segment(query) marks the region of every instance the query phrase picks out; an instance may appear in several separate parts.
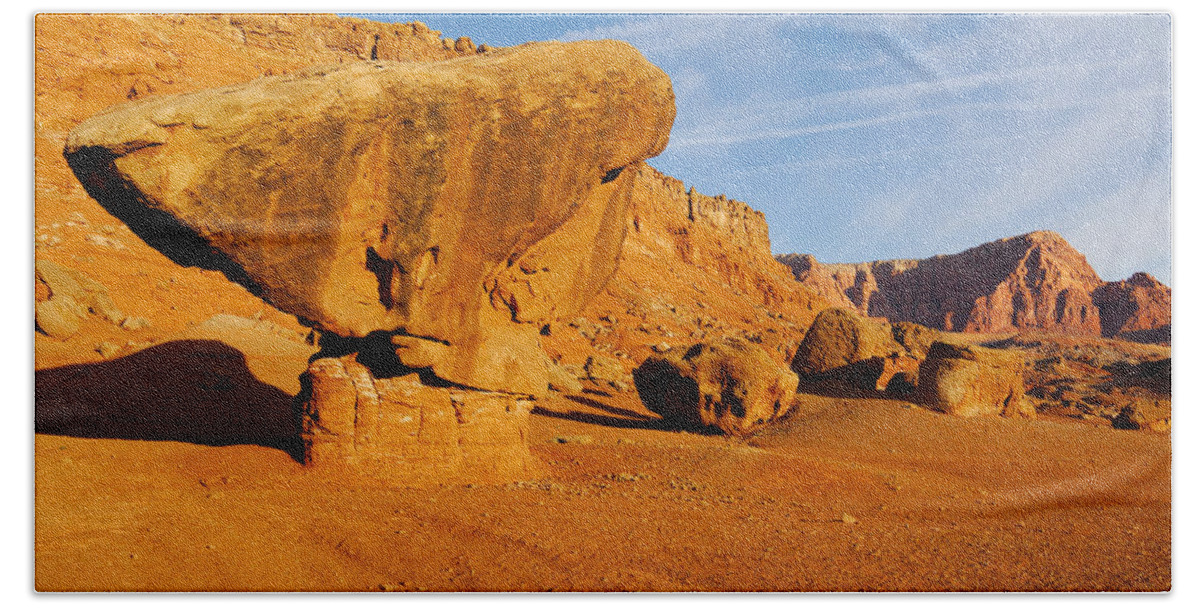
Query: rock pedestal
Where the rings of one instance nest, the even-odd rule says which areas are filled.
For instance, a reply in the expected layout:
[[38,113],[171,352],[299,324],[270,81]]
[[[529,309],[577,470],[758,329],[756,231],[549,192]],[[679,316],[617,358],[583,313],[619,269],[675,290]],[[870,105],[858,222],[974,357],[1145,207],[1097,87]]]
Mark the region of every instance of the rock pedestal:
[[339,358],[323,358],[312,361],[304,378],[306,389],[302,413],[302,434],[305,463],[317,470],[344,470],[402,485],[454,482],[500,483],[526,477],[537,469],[528,449],[528,417],[533,402],[513,395],[424,385],[416,374],[392,378],[377,378],[352,355]]

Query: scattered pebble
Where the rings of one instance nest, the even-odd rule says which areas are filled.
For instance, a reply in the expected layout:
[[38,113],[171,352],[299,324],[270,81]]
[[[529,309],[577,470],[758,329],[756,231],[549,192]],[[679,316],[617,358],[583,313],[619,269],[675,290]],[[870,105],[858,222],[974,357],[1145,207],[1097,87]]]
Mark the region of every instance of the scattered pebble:
[[594,442],[594,438],[589,435],[562,435],[554,438],[554,442],[561,444],[577,444],[586,445]]
[[122,250],[126,249],[125,245],[119,240],[96,233],[89,233],[85,238],[90,243],[97,246],[109,248],[117,250]]

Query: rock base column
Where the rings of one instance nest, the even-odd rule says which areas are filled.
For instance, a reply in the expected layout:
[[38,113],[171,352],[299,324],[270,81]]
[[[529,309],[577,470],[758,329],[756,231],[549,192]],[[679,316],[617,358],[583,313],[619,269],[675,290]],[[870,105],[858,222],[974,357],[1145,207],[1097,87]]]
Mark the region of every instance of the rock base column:
[[313,361],[304,377],[308,389],[302,412],[302,434],[305,464],[317,470],[343,470],[403,485],[419,485],[449,482],[501,483],[527,477],[536,471],[536,464],[528,450],[528,418],[533,402],[514,395],[423,385],[416,374],[394,378],[378,379],[351,355],[339,358],[324,358]]

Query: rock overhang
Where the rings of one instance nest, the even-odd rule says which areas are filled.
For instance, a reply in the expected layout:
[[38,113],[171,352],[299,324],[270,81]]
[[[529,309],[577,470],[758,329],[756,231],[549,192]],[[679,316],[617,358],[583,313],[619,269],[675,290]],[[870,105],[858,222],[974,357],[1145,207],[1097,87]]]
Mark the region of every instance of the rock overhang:
[[539,323],[579,311],[613,273],[623,238],[630,183],[620,170],[663,151],[675,113],[670,79],[625,42],[592,41],[575,43],[533,43],[474,56],[427,63],[371,62],[316,67],[238,85],[117,105],[80,124],[69,136],[64,155],[90,194],[176,262],[220,269],[279,307],[328,332],[355,338],[386,331],[427,339],[446,349],[407,349],[452,381],[485,389],[530,393],[545,381],[519,372],[534,360]]

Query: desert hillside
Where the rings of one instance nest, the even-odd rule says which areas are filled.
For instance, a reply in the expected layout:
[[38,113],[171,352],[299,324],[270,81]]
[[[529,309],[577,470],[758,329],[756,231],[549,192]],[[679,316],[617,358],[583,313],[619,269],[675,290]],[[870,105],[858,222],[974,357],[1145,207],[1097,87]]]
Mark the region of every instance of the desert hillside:
[[41,15],[36,19],[35,118],[35,588],[41,591],[693,591],[1168,590],[1171,585],[1171,366],[1169,289],[1145,274],[1106,284],[1067,242],[1052,233],[1034,233],[927,260],[824,266],[810,256],[772,256],[766,217],[745,202],[704,194],[651,166],[670,141],[677,93],[668,75],[623,41],[533,43],[505,48],[445,39],[421,23],[389,24],[321,15]]

